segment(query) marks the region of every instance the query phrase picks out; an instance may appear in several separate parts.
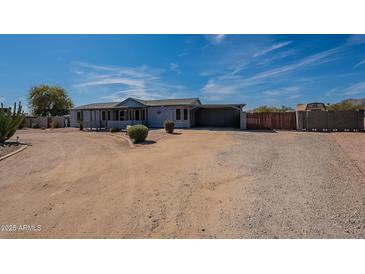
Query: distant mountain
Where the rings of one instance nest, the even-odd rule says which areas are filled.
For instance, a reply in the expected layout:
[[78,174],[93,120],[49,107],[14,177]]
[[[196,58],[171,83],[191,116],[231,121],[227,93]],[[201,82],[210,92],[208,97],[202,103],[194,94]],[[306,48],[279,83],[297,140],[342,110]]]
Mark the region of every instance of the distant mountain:
[[341,101],[344,102],[349,102],[355,105],[360,105],[365,107],[365,98],[361,99],[348,99]]

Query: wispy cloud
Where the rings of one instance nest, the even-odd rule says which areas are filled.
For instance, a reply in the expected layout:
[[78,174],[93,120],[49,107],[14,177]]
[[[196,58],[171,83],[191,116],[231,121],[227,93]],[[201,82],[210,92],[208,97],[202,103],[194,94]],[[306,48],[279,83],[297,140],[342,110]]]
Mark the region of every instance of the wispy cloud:
[[351,95],[364,94],[365,96],[365,81],[364,81],[352,85],[344,89],[344,94],[347,95]]
[[326,93],[325,95],[327,96],[331,96],[335,94],[335,92],[339,89],[337,88],[333,88],[327,92]]
[[224,40],[226,36],[225,34],[213,34],[215,35],[209,34],[211,35],[205,35],[206,38],[210,43],[215,44],[219,44],[224,41]]
[[326,62],[330,61],[329,57],[335,54],[341,50],[341,47],[337,47],[312,55],[308,56],[294,63],[277,67],[272,69],[260,72],[250,77],[244,77],[237,75],[233,77],[228,74],[221,75],[213,79],[210,79],[208,82],[201,90],[205,95],[210,96],[208,95],[215,96],[218,94],[232,95],[236,93],[243,88],[246,87],[259,84],[268,81],[268,80],[296,70],[311,65],[317,65]]
[[253,55],[253,57],[257,57],[262,56],[275,50],[279,49],[288,45],[292,43],[292,41],[285,41],[287,42],[278,43],[273,45],[258,52]]
[[179,65],[176,63],[170,63],[170,70],[171,70],[179,74],[181,73],[181,71]]
[[0,103],[1,103],[5,102],[5,98],[4,97],[0,97]]
[[274,62],[275,61],[277,61],[293,55],[299,51],[295,50],[291,49],[292,50],[288,50],[278,53],[275,54],[275,55],[268,57],[260,59],[262,60],[257,60],[256,65],[260,65],[263,66],[268,65]]
[[296,94],[299,90],[299,87],[297,86],[291,86],[289,87],[285,87],[277,89],[269,90],[267,90],[261,93],[264,95],[267,96],[286,96],[291,95],[289,96],[298,95]]
[[164,70],[158,69],[152,69],[145,66],[137,67],[133,68],[127,67],[97,65],[78,62],[73,64],[78,68],[82,68],[85,73],[81,75],[78,75],[79,81],[73,86],[81,91],[102,91],[105,95],[100,96],[100,98],[115,101],[123,100],[128,97],[136,97],[146,99],[170,98],[175,96],[185,88],[180,85],[172,85],[163,81],[163,75]]
[[354,64],[353,69],[358,67],[364,64],[365,64],[365,59],[363,59],[363,60],[359,62],[355,65]]
[[353,35],[349,36],[349,38],[347,40],[346,45],[357,45],[364,44],[365,42],[365,35],[361,34],[356,34],[358,35]]

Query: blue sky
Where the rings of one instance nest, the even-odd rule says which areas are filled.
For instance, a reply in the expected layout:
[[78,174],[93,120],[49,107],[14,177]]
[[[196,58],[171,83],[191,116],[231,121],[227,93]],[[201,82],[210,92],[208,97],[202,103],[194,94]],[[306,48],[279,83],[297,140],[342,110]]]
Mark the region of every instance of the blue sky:
[[287,105],[294,106],[298,103],[311,101],[336,102],[346,98],[365,98],[365,35],[0,35],[0,101],[8,105],[20,100],[26,105],[26,94],[30,87],[43,83],[62,86],[66,89],[76,105],[97,102],[120,101],[127,97],[150,99],[187,97],[198,97],[205,103],[246,103],[248,109],[265,104],[275,106]]

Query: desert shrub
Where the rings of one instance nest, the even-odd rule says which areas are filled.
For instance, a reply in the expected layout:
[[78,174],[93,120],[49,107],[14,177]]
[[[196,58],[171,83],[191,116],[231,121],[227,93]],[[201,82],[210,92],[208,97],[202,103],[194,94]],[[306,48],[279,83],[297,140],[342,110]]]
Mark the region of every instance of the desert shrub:
[[24,118],[22,122],[19,126],[18,129],[23,129],[24,128],[26,124],[26,120]]
[[59,126],[58,122],[54,121],[50,123],[50,127],[53,129],[56,128],[60,127]]
[[111,133],[115,132],[117,132],[121,131],[117,128],[111,127],[113,128],[109,128],[109,132],[113,132]]
[[19,102],[18,108],[15,102],[14,107],[12,112],[10,108],[4,108],[3,104],[0,105],[0,143],[4,142],[10,138],[14,135],[16,131],[23,122],[25,116],[24,115],[21,104]]
[[79,130],[82,131],[83,131],[83,122],[81,121],[79,121]]
[[164,127],[166,132],[172,134],[174,130],[174,122],[170,120],[166,120],[168,121],[164,121]]
[[33,123],[32,126],[33,129],[39,129],[40,127],[38,123]]
[[128,127],[127,131],[130,139],[134,141],[135,142],[144,142],[148,135],[148,130],[149,130],[146,126],[139,124],[140,125],[136,125]]

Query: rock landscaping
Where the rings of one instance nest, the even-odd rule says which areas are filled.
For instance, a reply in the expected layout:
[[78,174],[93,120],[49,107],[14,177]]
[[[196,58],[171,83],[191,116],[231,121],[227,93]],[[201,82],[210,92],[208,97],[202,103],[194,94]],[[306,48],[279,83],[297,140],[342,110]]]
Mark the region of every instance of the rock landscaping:
[[22,147],[22,145],[17,143],[7,142],[3,143],[0,143],[0,158],[9,154],[17,150]]

